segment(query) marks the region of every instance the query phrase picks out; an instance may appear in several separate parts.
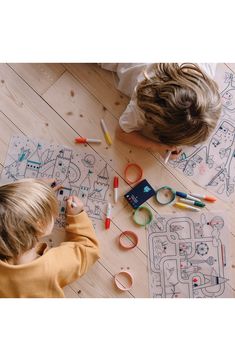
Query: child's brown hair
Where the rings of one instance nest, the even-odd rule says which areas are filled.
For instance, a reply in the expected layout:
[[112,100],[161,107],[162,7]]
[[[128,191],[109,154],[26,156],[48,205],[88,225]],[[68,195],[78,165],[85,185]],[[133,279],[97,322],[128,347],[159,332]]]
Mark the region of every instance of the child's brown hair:
[[13,183],[0,186],[0,260],[4,260],[14,259],[21,255],[35,246],[41,233],[43,228],[48,226],[54,217],[58,216],[58,202],[54,192],[51,187],[41,180],[33,179],[25,179]]
[[176,63],[160,63],[153,66],[154,75],[144,80],[137,86],[137,104],[145,113],[146,121],[152,124],[153,130],[153,134],[159,142],[168,145],[194,145],[207,139],[211,132],[215,128],[221,112],[221,103],[220,96],[216,82],[208,77],[197,65],[184,63],[180,65]]

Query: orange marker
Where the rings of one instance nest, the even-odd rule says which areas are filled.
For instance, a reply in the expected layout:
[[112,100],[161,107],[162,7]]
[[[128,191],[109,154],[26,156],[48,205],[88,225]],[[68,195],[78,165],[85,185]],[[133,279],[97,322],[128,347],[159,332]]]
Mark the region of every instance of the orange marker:
[[75,142],[78,143],[82,144],[91,143],[101,143],[101,140],[99,139],[88,138],[78,137],[79,138],[75,138]]
[[197,198],[205,200],[210,202],[214,202],[218,199],[216,197],[212,196],[203,195],[199,194],[190,194],[193,196]]

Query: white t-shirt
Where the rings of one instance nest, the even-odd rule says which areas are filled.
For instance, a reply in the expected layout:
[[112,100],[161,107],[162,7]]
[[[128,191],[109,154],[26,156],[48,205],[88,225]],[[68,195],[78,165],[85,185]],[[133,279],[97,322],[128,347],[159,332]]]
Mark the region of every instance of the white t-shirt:
[[[111,64],[101,64],[102,67],[108,70],[114,71],[118,74],[119,82],[117,88],[122,92],[131,98],[131,99],[126,109],[121,116],[119,120],[119,125],[125,132],[129,133],[133,131],[141,131],[146,137],[154,139],[154,137],[151,137],[152,132],[151,125],[146,124],[146,119],[144,113],[138,106],[136,100],[136,93],[135,89],[138,83],[145,79],[144,72],[149,75],[151,74],[151,71],[154,64],[138,63],[115,63]],[[216,63],[196,63],[210,78],[214,78],[216,70]]]

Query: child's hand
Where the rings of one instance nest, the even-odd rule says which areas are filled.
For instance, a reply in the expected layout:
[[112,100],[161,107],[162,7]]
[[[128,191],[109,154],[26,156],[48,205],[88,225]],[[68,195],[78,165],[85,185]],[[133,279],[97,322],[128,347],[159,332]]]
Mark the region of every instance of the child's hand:
[[70,196],[67,200],[67,204],[66,213],[68,215],[76,215],[80,213],[84,210],[84,206],[80,199],[78,197],[74,196]]
[[153,152],[157,152],[165,159],[166,156],[169,150],[170,151],[172,152],[170,158],[168,159],[173,160],[177,159],[182,150],[181,148],[174,146],[168,146],[163,144],[157,143],[156,143],[150,147]]
[[[176,160],[181,152],[182,150],[182,148],[176,147],[174,147],[174,151],[173,149],[171,155],[169,159],[172,160]],[[169,150],[171,150],[170,148]]]

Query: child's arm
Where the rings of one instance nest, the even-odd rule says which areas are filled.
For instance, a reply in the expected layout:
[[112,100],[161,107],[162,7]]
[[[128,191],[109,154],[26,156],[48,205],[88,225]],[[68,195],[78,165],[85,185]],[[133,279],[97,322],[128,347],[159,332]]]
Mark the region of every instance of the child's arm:
[[[119,125],[116,131],[116,135],[118,139],[128,144],[136,146],[136,147],[148,150],[154,153],[156,152],[158,153],[164,158],[168,150],[177,151],[177,147],[164,145],[147,138],[137,131],[135,131],[128,133],[122,130],[120,126]],[[178,154],[172,154],[170,158],[171,159],[176,159],[178,156]]]
[[73,201],[78,205],[75,208],[71,206],[72,198],[71,196],[67,202],[67,214],[66,237],[66,241],[54,249],[49,250],[57,254],[56,255],[55,259],[56,263],[55,268],[57,280],[61,288],[77,279],[87,272],[88,268],[98,260],[99,256],[99,245],[91,222],[88,216],[84,210],[81,202],[77,197],[73,197]]

